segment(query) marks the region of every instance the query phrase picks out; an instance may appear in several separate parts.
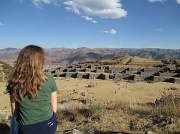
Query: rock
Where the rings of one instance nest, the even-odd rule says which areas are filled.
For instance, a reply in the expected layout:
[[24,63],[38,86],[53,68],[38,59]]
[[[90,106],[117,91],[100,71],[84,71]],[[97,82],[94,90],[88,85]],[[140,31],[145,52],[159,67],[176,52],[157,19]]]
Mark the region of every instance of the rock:
[[76,129],[73,129],[71,134],[84,134],[84,133]]
[[153,131],[148,131],[146,132],[144,133],[146,134],[153,134]]
[[65,134],[62,132],[57,132],[54,134]]
[[170,117],[161,116],[157,116],[153,118],[153,124],[157,124],[158,126],[163,127],[169,124],[173,124],[174,122],[174,118]]
[[72,129],[74,130],[65,130],[62,132],[57,132],[54,134],[87,134],[83,132],[76,129]]
[[84,92],[81,93],[82,96],[86,96],[86,93]]
[[172,124],[176,121],[173,120],[175,119],[171,117],[167,117],[166,119],[168,123],[168,124]]

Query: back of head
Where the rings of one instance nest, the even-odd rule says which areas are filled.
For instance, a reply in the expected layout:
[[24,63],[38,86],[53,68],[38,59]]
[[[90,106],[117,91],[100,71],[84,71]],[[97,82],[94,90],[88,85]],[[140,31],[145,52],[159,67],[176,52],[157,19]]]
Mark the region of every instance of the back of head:
[[31,98],[34,99],[37,97],[37,87],[40,88],[40,87],[45,81],[45,77],[43,72],[44,60],[45,60],[44,51],[41,47],[34,45],[29,45],[25,47],[20,51],[20,52],[15,65],[14,68],[13,72],[9,80],[9,87],[11,87],[13,92],[12,93],[14,98],[18,101],[22,101],[22,94],[25,93]]
[[16,65],[15,66],[17,70],[18,68],[18,70],[23,72],[23,71],[27,73],[30,73],[38,70],[42,70],[44,63],[44,51],[41,47],[33,45],[29,45],[25,47],[24,47],[19,54]]

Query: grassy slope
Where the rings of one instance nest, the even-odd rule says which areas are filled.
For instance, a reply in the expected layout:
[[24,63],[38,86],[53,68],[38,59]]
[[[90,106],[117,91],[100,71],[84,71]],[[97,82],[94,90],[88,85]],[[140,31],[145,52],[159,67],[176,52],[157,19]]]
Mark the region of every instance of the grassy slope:
[[0,67],[4,68],[3,69],[4,74],[5,72],[6,78],[5,76],[6,80],[11,73],[13,68],[13,67],[9,65],[4,62],[0,61]]
[[125,65],[130,65],[134,67],[144,66],[145,67],[150,66],[154,66],[161,65],[162,63],[161,61],[145,58],[136,57],[126,56],[128,57],[124,56],[120,56],[118,57],[114,57],[110,59],[96,60],[98,61],[84,62],[87,63],[98,65],[114,65],[118,66]]

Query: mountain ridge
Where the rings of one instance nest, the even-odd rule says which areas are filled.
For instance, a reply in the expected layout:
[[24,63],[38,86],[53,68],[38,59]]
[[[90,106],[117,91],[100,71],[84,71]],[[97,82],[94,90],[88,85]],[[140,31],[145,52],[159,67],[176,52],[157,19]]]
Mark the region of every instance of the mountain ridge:
[[[111,58],[117,56],[137,56],[143,58],[148,58],[157,60],[172,59],[180,59],[180,49],[171,49],[151,48],[92,48],[88,48],[84,47],[78,48],[66,48],[62,47],[64,48],[45,48],[46,62],[50,64],[52,63],[56,63],[65,64],[82,62],[87,61],[95,61],[95,60]],[[6,49],[0,50],[0,60],[10,62],[14,62],[16,59],[21,49],[15,48],[11,49]]]

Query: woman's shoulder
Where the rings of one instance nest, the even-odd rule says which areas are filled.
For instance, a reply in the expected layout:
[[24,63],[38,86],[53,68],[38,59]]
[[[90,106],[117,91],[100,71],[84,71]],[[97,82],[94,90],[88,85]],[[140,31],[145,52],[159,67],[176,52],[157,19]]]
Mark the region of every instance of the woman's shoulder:
[[43,74],[48,78],[46,79],[50,79],[54,78],[54,76],[50,74],[46,73]]

